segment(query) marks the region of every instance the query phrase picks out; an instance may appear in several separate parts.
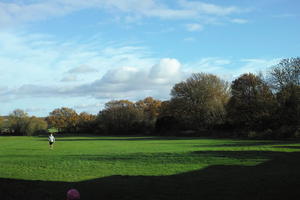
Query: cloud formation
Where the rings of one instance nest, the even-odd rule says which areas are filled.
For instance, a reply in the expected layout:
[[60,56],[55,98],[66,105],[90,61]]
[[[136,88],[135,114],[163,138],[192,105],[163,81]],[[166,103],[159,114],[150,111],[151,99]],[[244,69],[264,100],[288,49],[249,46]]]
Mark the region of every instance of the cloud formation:
[[199,14],[204,14],[213,15],[224,16],[229,15],[234,13],[238,13],[242,11],[241,9],[235,6],[227,6],[229,7],[216,5],[214,4],[206,3],[199,1],[194,1],[180,0],[180,5],[184,8],[188,10],[195,11]]
[[249,21],[245,19],[236,18],[229,20],[233,23],[240,24],[245,24],[249,22]]
[[32,84],[24,85],[16,89],[9,90],[4,94],[13,98],[36,97],[50,97],[54,96],[59,97],[92,97],[97,99],[118,98],[130,98],[132,99],[147,93],[157,97],[165,98],[168,97],[169,91],[175,83],[185,78],[185,74],[181,68],[181,64],[176,59],[164,58],[154,65],[149,69],[133,67],[121,67],[109,70],[99,79],[89,83],[75,86],[44,86]]
[[39,1],[24,1],[26,0],[15,1],[17,0],[9,2],[0,2],[0,24],[2,27],[43,20],[55,17],[60,17],[80,10],[91,9],[104,10],[115,15],[123,16],[125,20],[146,17],[151,17],[163,19],[194,19],[198,17],[211,16],[222,17],[242,12],[244,10],[236,6],[222,6],[210,3],[206,3],[199,1],[178,0],[176,8],[172,7],[165,1],[147,0],[117,0],[119,1],[112,0],[92,0],[88,1],[76,0],[71,1],[67,0]]
[[94,68],[87,65],[80,65],[80,66],[73,68],[68,71],[68,73],[73,74],[81,74],[90,73],[97,72],[97,69]]
[[191,24],[187,24],[186,26],[187,30],[191,32],[196,31],[202,31],[203,29],[203,25],[195,23]]
[[[94,81],[77,85],[68,85],[54,86],[46,85],[26,84],[14,89],[7,89],[2,90],[1,95],[7,97],[6,99],[16,99],[29,97],[42,98],[50,97],[65,98],[78,97],[100,99],[98,100],[111,99],[120,99],[124,98],[137,100],[146,96],[152,96],[156,98],[167,99],[173,85],[187,78],[191,73],[200,72],[212,73],[218,75],[227,80],[232,80],[241,74],[251,72],[256,73],[269,67],[277,63],[280,59],[263,60],[265,59],[243,59],[235,63],[231,60],[218,58],[206,58],[202,59],[197,62],[186,65],[182,65],[177,59],[171,58],[164,58],[149,68],[144,68],[123,66],[108,70],[102,77]],[[229,66],[237,64],[241,65],[233,71]]]

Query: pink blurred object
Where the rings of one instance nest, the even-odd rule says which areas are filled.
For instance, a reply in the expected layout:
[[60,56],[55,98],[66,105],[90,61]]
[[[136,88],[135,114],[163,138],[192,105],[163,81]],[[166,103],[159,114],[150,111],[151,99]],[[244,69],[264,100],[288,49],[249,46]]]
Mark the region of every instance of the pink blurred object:
[[79,194],[78,190],[74,189],[70,189],[69,191],[68,189],[67,196],[67,200],[79,200],[80,198],[80,192]]

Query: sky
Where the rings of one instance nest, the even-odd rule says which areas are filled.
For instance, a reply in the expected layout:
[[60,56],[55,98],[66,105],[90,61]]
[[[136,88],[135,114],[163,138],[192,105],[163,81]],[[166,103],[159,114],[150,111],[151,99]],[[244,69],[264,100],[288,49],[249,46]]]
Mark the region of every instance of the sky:
[[214,74],[228,81],[232,81],[241,74],[250,72],[254,73],[263,72],[275,65],[283,58],[298,57],[300,48],[300,1],[296,0],[208,0],[204,1],[200,0],[0,0],[0,115],[7,115],[16,109],[23,109],[31,115],[46,116],[55,108],[68,107],[80,112],[98,113],[109,100],[127,99],[135,102],[148,96],[163,100],[170,99],[170,89],[177,83],[186,79],[193,73],[205,72]]

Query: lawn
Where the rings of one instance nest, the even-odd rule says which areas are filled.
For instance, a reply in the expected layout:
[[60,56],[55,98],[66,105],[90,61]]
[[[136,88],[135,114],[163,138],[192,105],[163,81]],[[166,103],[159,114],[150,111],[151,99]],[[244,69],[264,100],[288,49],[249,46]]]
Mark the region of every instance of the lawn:
[[300,184],[300,142],[290,141],[266,141],[218,139],[181,138],[170,137],[58,137],[53,150],[48,147],[47,137],[0,137],[0,195],[6,199],[64,199],[66,189],[74,187],[81,191],[82,199],[281,199],[287,199],[297,197],[300,193],[297,188]]

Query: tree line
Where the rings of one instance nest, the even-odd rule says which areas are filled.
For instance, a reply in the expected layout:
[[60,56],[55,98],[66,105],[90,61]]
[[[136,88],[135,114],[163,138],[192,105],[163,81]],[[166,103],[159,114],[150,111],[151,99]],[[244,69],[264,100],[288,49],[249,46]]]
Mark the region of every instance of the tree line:
[[134,134],[145,135],[155,134],[162,135],[198,135],[228,137],[271,138],[295,138],[300,137],[300,58],[282,59],[278,64],[268,69],[267,73],[263,74],[244,73],[230,83],[213,74],[201,73],[194,73],[187,79],[174,85],[171,91],[171,99],[163,101],[150,97],[134,102],[127,100],[115,100],[107,102],[104,108],[96,115],[89,114],[84,112],[78,114],[75,110],[66,107],[54,109],[46,118],[29,117],[23,110],[15,110],[8,117],[0,118],[0,130],[8,134],[25,135],[31,135],[46,132],[50,128],[56,130],[60,133],[112,135],[130,135]]

